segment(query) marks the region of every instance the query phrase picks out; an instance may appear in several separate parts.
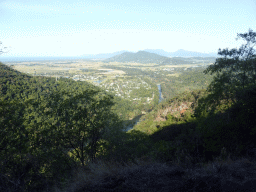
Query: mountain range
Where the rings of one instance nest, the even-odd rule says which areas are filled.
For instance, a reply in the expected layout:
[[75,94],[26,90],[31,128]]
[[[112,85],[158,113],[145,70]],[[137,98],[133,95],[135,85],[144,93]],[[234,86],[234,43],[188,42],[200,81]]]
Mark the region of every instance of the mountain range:
[[203,63],[205,64],[214,63],[216,59],[216,57],[170,57],[162,56],[158,54],[145,51],[138,51],[137,53],[127,52],[122,53],[106,59],[101,60],[106,63],[113,62],[130,63],[128,62],[135,63],[140,63],[144,64],[151,63],[162,65],[170,65],[185,64],[189,64],[193,63],[196,64]]
[[[217,57],[217,53],[212,52],[210,53],[205,53],[189,51],[181,49],[178,50],[174,52],[167,52],[161,49],[144,49],[146,50],[141,50],[143,51],[151,53],[158,54],[159,56],[170,57]],[[87,54],[82,56],[83,58],[90,59],[97,59],[102,60],[110,58],[115,56],[120,55],[127,52],[130,53],[135,53],[123,50],[121,51],[120,51],[112,53],[91,54]],[[142,52],[140,51],[139,51],[137,52]]]

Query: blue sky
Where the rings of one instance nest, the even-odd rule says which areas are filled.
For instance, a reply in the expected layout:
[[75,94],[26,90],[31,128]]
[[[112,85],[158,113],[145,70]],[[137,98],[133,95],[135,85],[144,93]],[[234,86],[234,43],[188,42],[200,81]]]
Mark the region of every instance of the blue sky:
[[179,49],[202,52],[217,52],[219,48],[239,48],[243,41],[236,41],[237,33],[247,33],[249,28],[256,32],[256,0],[157,0],[131,0],[127,1],[101,0],[84,1],[80,0],[0,0],[0,39],[4,46],[9,46],[9,53],[0,55],[1,57],[20,56],[78,56],[86,54],[109,53],[122,50],[133,51],[137,51],[145,49],[162,49],[169,52],[173,52]]

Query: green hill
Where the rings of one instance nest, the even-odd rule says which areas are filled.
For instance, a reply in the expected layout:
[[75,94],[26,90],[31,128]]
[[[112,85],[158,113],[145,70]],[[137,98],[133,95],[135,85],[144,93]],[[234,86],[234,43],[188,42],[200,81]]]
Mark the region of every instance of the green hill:
[[158,63],[167,59],[167,57],[161,56],[157,54],[151,53],[144,51],[139,51],[136,53],[126,52],[121,54],[104,60],[104,62],[129,62],[146,63]]
[[[123,128],[119,119],[112,109],[113,104],[113,96],[108,94],[97,87],[85,82],[78,82],[64,78],[59,79],[44,77],[32,77],[24,74],[12,69],[4,64],[0,63],[0,125],[1,129],[0,138],[0,192],[4,189],[12,191],[40,191],[45,182],[53,184],[70,171],[70,168],[93,160],[98,149],[98,141],[109,143],[115,142],[112,136],[122,132]],[[16,185],[17,182],[24,183]]]
[[0,91],[0,96],[2,100],[9,100],[18,99],[25,100],[31,97],[37,96],[42,97],[61,90],[74,91],[74,93],[84,90],[89,88],[96,89],[96,87],[92,85],[85,82],[81,83],[82,82],[75,82],[75,81],[63,78],[57,82],[55,78],[44,77],[42,76],[37,77],[33,77],[17,71],[1,63],[0,64],[0,77],[1,77],[0,81],[1,85]]
[[158,55],[158,54],[146,52],[147,51],[139,51],[136,53],[126,52],[104,60],[102,61],[107,63],[110,62],[120,62],[125,63],[127,62],[147,64],[148,63],[153,63],[165,65],[191,64],[194,63],[194,64],[199,63],[204,63],[206,64],[215,62],[216,58],[212,57],[207,57],[203,58],[199,57],[188,57],[190,58],[184,57],[173,57],[171,58],[163,56]]

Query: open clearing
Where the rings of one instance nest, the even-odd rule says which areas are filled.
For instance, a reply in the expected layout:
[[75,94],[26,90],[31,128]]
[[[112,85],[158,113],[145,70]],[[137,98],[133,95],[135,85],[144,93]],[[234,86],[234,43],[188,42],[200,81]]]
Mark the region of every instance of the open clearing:
[[[72,61],[69,60],[65,61],[50,61],[26,62],[12,63],[12,67],[17,70],[26,73],[36,75],[62,76],[71,77],[75,75],[90,75],[95,74],[100,77],[100,76],[104,76],[104,78],[112,78],[117,75],[121,77],[127,74],[123,70],[111,69],[111,66],[115,67],[119,67],[138,68],[144,70],[156,71],[169,69],[172,70],[175,68],[188,68],[196,65],[195,64],[183,65],[164,65],[160,66],[157,64],[152,63],[148,64],[136,63],[125,63],[115,62],[105,63],[101,61],[94,61],[76,60]],[[167,76],[174,76],[179,77],[179,73],[172,74],[168,74]]]

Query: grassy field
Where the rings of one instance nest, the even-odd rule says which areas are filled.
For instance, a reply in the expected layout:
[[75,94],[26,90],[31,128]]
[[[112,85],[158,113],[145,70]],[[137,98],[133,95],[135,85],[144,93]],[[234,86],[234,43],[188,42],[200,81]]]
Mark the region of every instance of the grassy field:
[[[42,73],[46,73],[61,72],[73,74],[75,73],[79,74],[83,74],[86,72],[82,69],[86,69],[89,71],[93,71],[100,74],[109,76],[114,75],[124,75],[125,73],[126,72],[120,70],[116,70],[108,71],[111,69],[103,67],[106,65],[110,66],[129,67],[137,67],[141,69],[142,70],[149,70],[153,71],[162,70],[166,68],[175,68],[186,67],[184,68],[190,67],[195,65],[196,64],[186,65],[166,65],[160,66],[156,64],[150,63],[151,64],[131,63],[124,63],[116,62],[104,63],[100,61],[92,61],[74,60],[73,62],[67,61],[54,61],[34,62],[36,61],[30,62],[22,62],[15,64],[14,62],[13,68],[19,71],[30,74],[34,74],[36,72],[37,74]],[[108,72],[105,71],[107,70]]]

